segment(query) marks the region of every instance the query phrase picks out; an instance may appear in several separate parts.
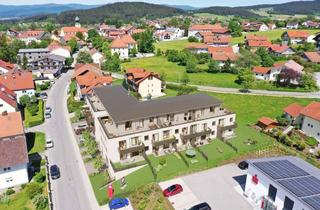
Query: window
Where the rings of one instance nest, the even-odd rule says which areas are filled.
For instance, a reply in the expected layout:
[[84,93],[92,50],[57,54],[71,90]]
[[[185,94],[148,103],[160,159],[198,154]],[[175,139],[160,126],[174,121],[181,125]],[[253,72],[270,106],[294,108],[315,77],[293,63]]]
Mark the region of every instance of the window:
[[215,135],[215,131],[213,131],[212,130],[211,135]]
[[132,123],[133,122],[129,121],[125,123],[125,129],[128,130],[132,128]]
[[[179,133],[179,129],[175,129],[175,134],[178,134]],[[319,133],[318,132],[318,134],[319,134]]]
[[154,117],[150,117],[152,118],[149,118],[149,121],[150,123],[154,122]]
[[210,107],[210,112],[214,112],[215,107]]
[[283,210],[292,210],[294,205],[294,202],[286,196],[284,202]]
[[230,118],[229,121],[232,122],[233,122],[233,118]]
[[170,130],[165,130],[167,131],[163,131],[163,138],[169,138],[170,134]]
[[0,107],[3,107],[3,104],[0,104]]
[[144,135],[144,140],[147,141],[149,140],[149,136],[147,134],[145,137]]
[[274,202],[276,197],[277,191],[277,190],[274,186],[270,184],[269,187],[268,193],[268,197]]
[[212,126],[215,126],[216,125],[216,121],[213,121],[212,124]]

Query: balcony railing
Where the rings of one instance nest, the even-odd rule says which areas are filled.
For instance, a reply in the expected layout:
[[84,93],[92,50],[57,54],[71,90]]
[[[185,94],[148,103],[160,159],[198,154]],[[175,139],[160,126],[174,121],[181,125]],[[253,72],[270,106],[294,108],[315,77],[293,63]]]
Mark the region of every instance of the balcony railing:
[[145,148],[145,146],[142,142],[141,144],[133,146],[127,148],[123,148],[119,147],[119,150],[120,154],[126,154],[134,152],[143,152]]
[[179,141],[176,139],[177,138],[173,136],[173,137],[166,138],[161,140],[152,140],[152,145],[156,147],[167,144],[176,143]]
[[218,129],[222,131],[228,130],[231,129],[237,128],[237,123],[234,123],[230,125],[218,125]]
[[195,132],[190,134],[180,134],[181,139],[184,141],[196,138],[197,137],[204,136],[202,135],[207,135],[211,133],[211,129],[207,129],[199,132]]

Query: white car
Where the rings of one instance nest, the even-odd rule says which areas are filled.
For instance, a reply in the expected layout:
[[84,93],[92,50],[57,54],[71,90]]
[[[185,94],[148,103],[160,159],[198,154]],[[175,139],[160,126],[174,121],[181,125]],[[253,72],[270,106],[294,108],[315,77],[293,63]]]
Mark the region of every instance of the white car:
[[47,149],[48,148],[52,148],[53,146],[53,141],[50,139],[46,139],[46,143],[45,148]]

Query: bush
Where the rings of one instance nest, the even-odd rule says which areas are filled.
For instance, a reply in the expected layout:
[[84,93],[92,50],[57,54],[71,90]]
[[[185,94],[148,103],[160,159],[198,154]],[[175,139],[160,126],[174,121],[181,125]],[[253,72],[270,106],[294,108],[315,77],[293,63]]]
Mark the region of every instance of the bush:
[[21,186],[21,190],[25,188],[27,185],[28,184],[22,184]]
[[26,107],[29,112],[32,116],[35,116],[39,110],[39,107],[37,103],[30,103],[29,105],[28,103]]
[[6,190],[5,194],[9,196],[10,195],[14,194],[15,192],[16,191],[11,188],[10,188]]
[[32,199],[33,206],[34,205],[35,206],[37,210],[42,210],[47,208],[48,204],[48,199],[45,195],[41,194],[37,195]]
[[198,39],[196,37],[192,36],[191,36],[188,38],[188,42],[198,42]]
[[36,195],[38,195],[42,193],[42,186],[38,183],[34,182],[29,184],[26,186],[26,193],[29,199],[33,199]]
[[304,142],[300,141],[296,143],[296,147],[299,151],[303,151],[306,147],[306,144]]
[[41,84],[37,86],[41,91],[46,90],[50,87],[50,82],[46,82],[43,84]]
[[162,157],[159,162],[160,165],[163,166],[166,164],[166,158],[164,157]]
[[314,147],[318,146],[319,142],[314,138],[313,137],[310,137],[306,140],[306,144],[312,147]]
[[44,159],[42,159],[40,165],[43,166],[46,164],[46,160]]
[[289,122],[285,117],[280,116],[275,119],[278,121],[278,122],[280,126],[286,126],[290,123]]
[[42,183],[46,180],[46,177],[45,170],[40,170],[40,172],[36,173],[36,175],[34,177],[35,182]]

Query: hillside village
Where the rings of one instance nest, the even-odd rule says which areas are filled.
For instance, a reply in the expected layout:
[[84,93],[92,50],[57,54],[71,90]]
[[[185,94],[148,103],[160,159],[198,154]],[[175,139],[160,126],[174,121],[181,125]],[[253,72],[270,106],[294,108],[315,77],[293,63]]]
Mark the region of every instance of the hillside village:
[[[301,209],[320,210],[320,175],[320,18],[316,16],[305,16],[297,18],[254,18],[210,16],[203,16],[190,13],[156,18],[143,18],[126,21],[109,19],[90,24],[80,16],[75,15],[63,24],[49,19],[34,22],[18,21],[0,23],[0,209],[112,209],[117,197],[125,209],[188,209],[202,202],[220,209]],[[233,202],[218,198],[220,192],[233,198]],[[69,194],[80,202],[60,199]],[[198,189],[208,185],[208,191]],[[88,192],[83,198],[81,192]]]

